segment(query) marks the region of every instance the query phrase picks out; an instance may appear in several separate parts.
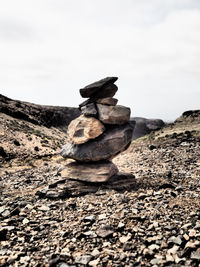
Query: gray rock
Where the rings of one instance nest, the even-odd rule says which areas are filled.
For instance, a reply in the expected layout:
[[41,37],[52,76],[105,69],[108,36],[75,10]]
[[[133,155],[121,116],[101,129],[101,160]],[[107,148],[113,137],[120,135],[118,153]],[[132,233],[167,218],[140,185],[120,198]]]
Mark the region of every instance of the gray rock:
[[87,98],[93,96],[98,92],[105,88],[107,86],[114,83],[119,78],[115,77],[107,77],[103,79],[102,79],[87,86],[81,89],[80,88],[80,93],[83,98]]
[[81,107],[81,111],[83,115],[84,114],[86,116],[91,116],[96,117],[98,113],[97,114],[97,110],[94,103],[90,103],[86,105]]
[[108,225],[105,225],[103,226],[96,231],[96,233],[99,237],[106,238],[112,236],[112,235],[114,232],[114,230],[112,226]]
[[89,263],[92,258],[92,256],[90,255],[79,255],[81,256],[77,256],[75,259],[75,261],[77,264],[86,265]]
[[132,139],[133,129],[132,125],[128,123],[120,126],[114,126],[110,129],[107,129],[102,135],[95,139],[91,140],[84,144],[78,145],[73,144],[69,142],[65,145],[63,147],[60,153],[65,158],[71,158],[83,162],[87,162],[98,161],[102,160],[111,159],[119,153],[127,149],[130,144]]
[[110,97],[105,97],[107,98],[101,98],[96,100],[96,103],[105,105],[114,106],[117,104],[118,100],[118,99]]
[[70,142],[76,144],[82,144],[87,142],[88,140],[93,139],[94,139],[103,133],[104,129],[105,129],[103,124],[98,120],[92,117],[86,117],[83,115],[79,116],[79,117],[72,121],[68,127],[68,131],[67,131]]
[[69,178],[82,181],[91,182],[106,182],[109,178],[118,173],[118,169],[115,164],[111,162],[89,163],[83,163],[73,162],[68,164],[64,170],[62,170],[61,175],[64,178]]
[[99,116],[99,120],[103,122],[105,124],[116,124],[120,125],[129,122],[130,118],[130,108],[119,105],[115,106],[111,106],[99,104],[97,104],[97,108]]
[[162,128],[166,125],[165,124],[161,119],[148,119],[140,117],[135,117],[131,118],[131,123],[132,123],[136,124],[134,130],[133,135],[133,139],[136,139],[150,133],[150,132],[161,129]]

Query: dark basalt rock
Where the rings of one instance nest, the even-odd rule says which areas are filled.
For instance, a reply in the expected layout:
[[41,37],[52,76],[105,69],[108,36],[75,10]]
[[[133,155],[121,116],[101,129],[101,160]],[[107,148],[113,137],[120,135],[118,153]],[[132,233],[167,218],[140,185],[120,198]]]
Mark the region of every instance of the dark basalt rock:
[[78,161],[83,162],[101,161],[102,160],[112,159],[114,157],[119,153],[127,149],[131,142],[134,128],[130,123],[128,123],[120,126],[116,126],[106,130],[102,135],[95,139],[80,145],[75,145],[69,142],[62,147],[61,154],[64,158],[71,158]]
[[96,117],[97,115],[97,110],[94,103],[90,103],[86,105],[82,107],[81,108],[82,115],[83,114],[86,116],[91,116]]
[[134,117],[132,118],[130,123],[134,123],[135,125],[135,126],[133,134],[133,139],[136,139],[145,135],[148,134],[153,131],[158,130],[165,126],[165,123],[160,119],[149,119],[138,117]]
[[80,93],[83,98],[88,98],[93,96],[98,92],[107,87],[108,90],[108,87],[106,86],[113,84],[116,80],[117,82],[118,77],[107,77],[103,79],[102,79],[87,86],[81,89],[80,88]]

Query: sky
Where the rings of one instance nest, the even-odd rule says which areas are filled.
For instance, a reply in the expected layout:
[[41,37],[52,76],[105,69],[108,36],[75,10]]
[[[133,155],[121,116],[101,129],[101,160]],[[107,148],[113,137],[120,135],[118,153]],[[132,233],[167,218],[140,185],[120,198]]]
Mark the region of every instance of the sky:
[[14,99],[40,104],[76,107],[83,101],[79,93],[79,89],[97,80],[110,76],[120,77],[116,83],[118,91],[115,97],[119,100],[118,104],[130,107],[132,117],[160,118],[166,121],[172,121],[181,115],[184,111],[192,109],[200,109],[200,0],[194,0],[44,0],[8,0],[0,2],[0,93]]

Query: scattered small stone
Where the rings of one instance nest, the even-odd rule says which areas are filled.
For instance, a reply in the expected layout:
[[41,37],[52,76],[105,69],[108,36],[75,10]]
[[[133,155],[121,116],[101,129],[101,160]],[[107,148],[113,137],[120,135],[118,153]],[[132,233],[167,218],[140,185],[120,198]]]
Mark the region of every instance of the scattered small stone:
[[99,237],[106,238],[107,238],[113,235],[114,231],[113,227],[109,225],[105,225],[103,226],[99,229],[96,231],[96,233]]

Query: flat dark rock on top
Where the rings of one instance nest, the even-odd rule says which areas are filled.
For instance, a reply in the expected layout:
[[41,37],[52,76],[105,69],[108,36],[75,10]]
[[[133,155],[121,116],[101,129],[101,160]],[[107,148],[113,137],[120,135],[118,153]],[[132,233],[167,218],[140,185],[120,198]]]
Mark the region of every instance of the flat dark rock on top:
[[95,94],[101,89],[106,86],[110,84],[113,84],[116,80],[117,82],[118,77],[107,77],[103,79],[102,79],[91,84],[81,89],[80,88],[80,93],[83,98],[87,98],[93,96]]

